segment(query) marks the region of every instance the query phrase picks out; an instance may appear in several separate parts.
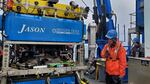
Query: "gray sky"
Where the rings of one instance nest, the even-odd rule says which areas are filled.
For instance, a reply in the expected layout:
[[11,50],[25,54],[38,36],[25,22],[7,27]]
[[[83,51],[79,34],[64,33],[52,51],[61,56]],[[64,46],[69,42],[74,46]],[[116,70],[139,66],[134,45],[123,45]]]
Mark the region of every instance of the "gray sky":
[[[130,26],[130,18],[129,14],[133,12],[135,12],[135,0],[110,0],[111,2],[112,7],[113,11],[117,14],[117,21],[118,19],[117,24],[121,25],[120,26],[120,30],[119,34],[120,33],[120,40],[122,41],[124,40],[123,36],[121,36],[122,35],[124,35],[123,28],[124,23],[126,27],[126,39],[125,46],[127,42],[127,30]],[[93,5],[93,0],[84,0],[87,5],[92,9]],[[86,23],[88,23],[92,22],[92,14],[90,11],[88,19],[87,18]],[[61,3],[69,4],[70,1],[73,1],[71,0],[60,0],[60,4]],[[81,6],[85,7],[85,6],[82,2],[81,0],[73,0],[80,5]]]
[[[124,24],[129,27],[129,21],[130,19],[129,14],[135,11],[135,0],[110,0],[111,2],[113,11],[117,14],[118,20],[118,24],[123,25]],[[87,5],[92,9],[93,5],[93,0],[84,0]],[[60,0],[60,4],[61,3],[69,4],[70,1],[73,1],[71,0]],[[73,0],[80,5],[81,6],[85,7],[85,6],[82,2],[81,0]],[[91,12],[90,12],[88,20],[89,20],[90,23],[91,20]]]
[[128,29],[130,26],[130,15],[128,14],[135,12],[135,10],[136,4],[135,6],[136,1],[134,0],[111,0],[112,5],[113,9],[117,15],[118,19],[117,17],[118,22],[117,22],[120,26],[120,33],[119,31],[120,35],[120,38],[119,38],[122,42],[124,40],[124,36],[121,35],[124,35],[123,28],[124,23],[126,27],[126,43],[125,41],[124,45],[127,45],[128,41],[128,35],[127,31],[128,33]]

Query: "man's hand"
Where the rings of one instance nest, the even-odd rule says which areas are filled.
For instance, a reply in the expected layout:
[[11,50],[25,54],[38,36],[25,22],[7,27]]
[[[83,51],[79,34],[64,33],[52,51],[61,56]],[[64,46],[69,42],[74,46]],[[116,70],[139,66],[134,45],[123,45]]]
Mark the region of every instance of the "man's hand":
[[108,58],[110,55],[109,51],[107,49],[105,54],[106,58]]
[[122,77],[124,76],[119,76],[120,79],[124,78]]

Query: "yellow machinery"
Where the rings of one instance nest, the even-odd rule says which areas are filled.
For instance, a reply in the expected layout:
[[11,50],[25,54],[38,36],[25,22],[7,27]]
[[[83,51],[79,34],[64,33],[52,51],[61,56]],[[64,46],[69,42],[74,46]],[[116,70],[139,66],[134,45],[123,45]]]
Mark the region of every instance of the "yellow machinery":
[[43,15],[55,17],[66,18],[73,19],[77,19],[83,15],[87,16],[86,15],[85,9],[77,6],[75,7],[70,5],[62,4],[55,2],[56,3],[52,3],[48,2],[51,0],[13,0],[13,4],[11,10],[12,10],[18,13],[32,14],[37,15]]

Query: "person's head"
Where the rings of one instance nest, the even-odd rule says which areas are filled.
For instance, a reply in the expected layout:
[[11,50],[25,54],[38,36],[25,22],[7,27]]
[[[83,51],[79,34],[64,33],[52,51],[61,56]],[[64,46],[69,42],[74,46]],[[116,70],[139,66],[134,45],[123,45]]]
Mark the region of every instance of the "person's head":
[[137,37],[136,36],[133,40],[133,44],[136,46],[140,45],[140,39]]
[[117,34],[116,30],[112,30],[114,29],[110,30],[109,30],[106,35],[106,38],[108,38],[108,44],[111,46],[109,47],[114,47],[116,45],[117,39]]

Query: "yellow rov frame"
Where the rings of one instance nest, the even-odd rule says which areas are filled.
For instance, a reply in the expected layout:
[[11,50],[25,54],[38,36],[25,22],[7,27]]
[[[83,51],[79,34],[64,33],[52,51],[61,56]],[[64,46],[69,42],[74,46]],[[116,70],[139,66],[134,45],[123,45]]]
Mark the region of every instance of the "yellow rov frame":
[[84,8],[79,7],[74,9],[72,6],[64,4],[58,4],[60,3],[53,4],[53,7],[48,6],[48,0],[19,0],[21,1],[17,0],[13,0],[14,4],[13,5],[12,10],[16,12],[28,14],[33,14],[37,15],[42,14],[48,16],[50,16],[64,18],[76,19],[78,18],[85,14],[84,12]]

